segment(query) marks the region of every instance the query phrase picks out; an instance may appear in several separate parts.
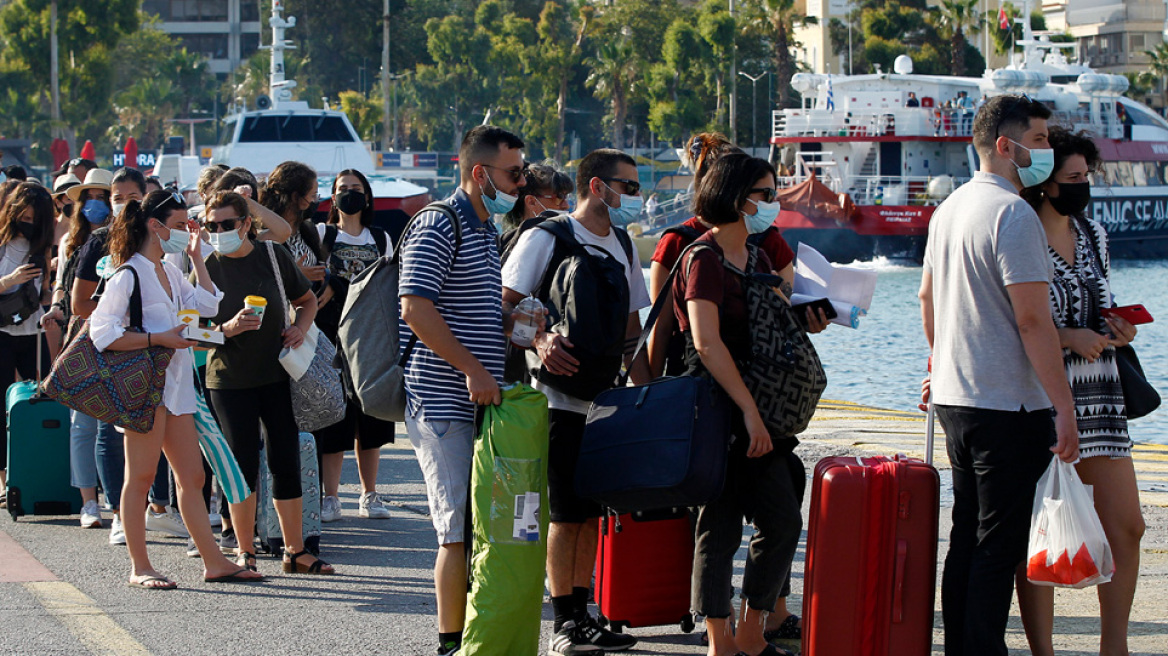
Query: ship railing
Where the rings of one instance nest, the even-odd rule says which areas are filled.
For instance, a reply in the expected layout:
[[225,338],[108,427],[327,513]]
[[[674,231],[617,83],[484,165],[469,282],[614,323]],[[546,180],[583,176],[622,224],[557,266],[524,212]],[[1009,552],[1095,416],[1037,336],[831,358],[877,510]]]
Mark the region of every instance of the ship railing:
[[939,107],[906,107],[890,109],[866,109],[862,111],[831,110],[822,108],[806,109],[787,109],[773,111],[773,137],[829,137],[836,136],[852,138],[903,136],[971,137],[974,111]]
[[[829,188],[836,193],[847,193],[856,205],[925,206],[937,205],[942,201],[949,190],[942,184],[935,185],[932,193],[929,186],[938,180],[938,176],[849,176],[846,185],[834,176],[824,176],[819,179]],[[779,188],[791,188],[805,181],[806,177],[798,175],[779,177]],[[953,189],[970,179],[953,177]]]

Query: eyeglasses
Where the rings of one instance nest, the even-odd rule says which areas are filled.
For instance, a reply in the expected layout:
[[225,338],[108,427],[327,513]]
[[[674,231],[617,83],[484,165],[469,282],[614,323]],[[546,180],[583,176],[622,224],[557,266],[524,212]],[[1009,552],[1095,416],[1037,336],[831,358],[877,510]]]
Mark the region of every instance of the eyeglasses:
[[626,191],[628,195],[636,195],[640,192],[641,186],[639,181],[621,178],[607,177],[601,177],[600,179],[606,182],[619,182],[624,184]]
[[242,224],[243,219],[237,218],[230,218],[217,221],[208,220],[204,222],[204,228],[210,233],[217,233],[227,231],[232,231],[236,229],[238,225]]
[[528,165],[525,163],[520,169],[510,169],[498,167],[486,164],[482,164],[483,167],[501,171],[509,175],[512,182],[519,182],[522,177],[526,175]]
[[776,197],[777,193],[776,189],[772,188],[753,188],[748,192],[748,196],[757,193],[763,194],[762,202],[773,202]]

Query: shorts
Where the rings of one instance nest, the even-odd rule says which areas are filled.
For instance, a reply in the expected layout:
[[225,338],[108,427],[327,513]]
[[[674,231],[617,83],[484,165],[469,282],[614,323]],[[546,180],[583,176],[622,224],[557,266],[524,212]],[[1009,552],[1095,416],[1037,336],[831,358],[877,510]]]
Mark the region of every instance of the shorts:
[[406,422],[408,435],[413,446],[425,481],[430,512],[440,545],[464,542],[466,512],[473,454],[474,423],[470,421],[427,421],[419,417],[407,417]]
[[382,420],[363,414],[358,404],[349,399],[347,403],[345,416],[340,422],[314,432],[320,454],[333,454],[353,450],[358,440],[360,450],[377,449],[386,444],[394,441],[395,426],[393,422]]
[[585,415],[572,411],[549,409],[549,447],[548,478],[550,521],[562,523],[582,523],[602,516],[603,510],[600,504],[577,496],[575,485],[578,461],[586,419]]

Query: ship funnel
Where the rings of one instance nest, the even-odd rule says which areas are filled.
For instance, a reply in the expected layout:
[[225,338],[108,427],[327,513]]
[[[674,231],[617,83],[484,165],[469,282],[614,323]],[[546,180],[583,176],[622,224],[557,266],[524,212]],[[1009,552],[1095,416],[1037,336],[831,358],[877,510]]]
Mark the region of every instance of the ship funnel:
[[910,75],[913,71],[913,60],[907,55],[899,55],[894,62],[894,73],[901,75]]

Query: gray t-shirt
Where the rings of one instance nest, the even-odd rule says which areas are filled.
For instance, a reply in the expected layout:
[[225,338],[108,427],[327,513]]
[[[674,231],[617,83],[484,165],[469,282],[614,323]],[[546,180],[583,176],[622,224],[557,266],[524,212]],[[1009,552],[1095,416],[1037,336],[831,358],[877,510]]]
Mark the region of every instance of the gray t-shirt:
[[1051,267],[1045,234],[1037,214],[1018,194],[1009,180],[980,171],[939,206],[931,220],[923,270],[932,275],[934,315],[932,394],[936,404],[1008,411],[1045,409],[1052,406],[1025,352],[1006,287],[1014,284],[1051,281]]

